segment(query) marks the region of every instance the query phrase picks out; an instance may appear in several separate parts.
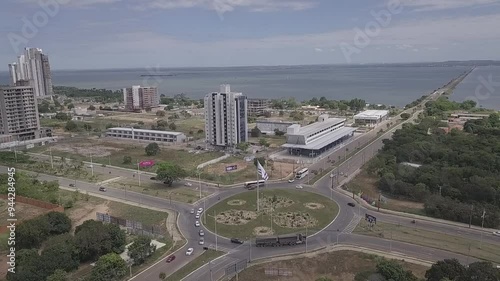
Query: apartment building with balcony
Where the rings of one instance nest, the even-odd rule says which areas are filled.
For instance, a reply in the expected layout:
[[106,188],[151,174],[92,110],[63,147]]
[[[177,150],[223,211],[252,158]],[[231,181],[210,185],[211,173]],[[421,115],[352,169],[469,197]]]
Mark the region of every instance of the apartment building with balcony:
[[206,142],[214,146],[227,148],[236,146],[239,143],[248,141],[248,126],[247,97],[241,93],[231,92],[230,85],[225,84],[221,85],[220,92],[213,92],[205,96],[204,100],[205,122],[205,128]]
[[38,110],[34,90],[29,81],[18,80],[15,86],[4,87],[0,88],[0,135],[11,135],[14,139],[19,141],[35,139],[40,137],[40,124]]
[[123,93],[125,108],[127,110],[133,111],[150,109],[159,106],[159,100],[158,89],[155,87],[141,87],[139,84],[130,88],[124,88]]

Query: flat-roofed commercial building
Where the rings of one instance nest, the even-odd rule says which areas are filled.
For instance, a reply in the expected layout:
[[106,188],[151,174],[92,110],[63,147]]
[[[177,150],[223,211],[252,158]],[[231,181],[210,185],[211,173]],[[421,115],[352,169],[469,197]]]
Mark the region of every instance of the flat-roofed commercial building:
[[278,130],[286,133],[289,126],[296,124],[297,123],[289,122],[276,121],[268,120],[257,120],[256,123],[257,128],[261,131],[262,134],[269,135],[273,135],[275,134],[275,130]]
[[387,110],[367,110],[355,115],[354,118],[356,124],[369,126],[372,127],[376,126],[378,124],[383,121],[387,119],[389,115],[389,111]]
[[298,124],[291,125],[287,130],[287,143],[281,146],[288,149],[289,154],[300,156],[315,157],[331,149],[344,142],[353,136],[356,129],[357,128],[345,127],[345,123],[346,119],[336,118],[329,118],[327,114],[318,116],[318,122],[302,127]]
[[150,130],[129,128],[119,127],[109,128],[107,131],[106,136],[109,137],[125,139],[141,140],[145,141],[175,143],[181,143],[185,141],[186,137],[183,133],[170,131]]

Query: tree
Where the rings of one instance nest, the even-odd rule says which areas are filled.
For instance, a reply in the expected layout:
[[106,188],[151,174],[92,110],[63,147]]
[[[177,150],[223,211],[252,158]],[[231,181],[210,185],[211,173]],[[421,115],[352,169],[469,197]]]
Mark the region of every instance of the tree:
[[68,110],[70,110],[76,107],[71,103],[70,102],[67,106]]
[[127,155],[123,157],[123,159],[122,163],[125,164],[131,164],[132,160],[132,157],[131,156],[127,156]]
[[174,106],[169,104],[169,106],[168,104],[165,108],[166,111],[169,111],[173,109],[174,107]]
[[275,129],[274,132],[276,136],[281,136],[285,135],[285,132],[281,131],[277,129]]
[[128,253],[129,257],[133,260],[136,265],[144,263],[147,257],[148,257],[154,253],[156,249],[155,245],[151,244],[151,238],[150,238],[146,236],[140,236],[135,239],[133,243],[128,249]]
[[105,224],[105,227],[111,238],[111,251],[118,254],[122,253],[125,249],[126,241],[126,234],[118,225],[114,224]]
[[173,132],[174,131],[178,128],[177,127],[175,123],[170,123],[169,126],[169,130],[170,128]]
[[125,262],[119,255],[114,253],[110,253],[100,257],[93,268],[90,276],[89,281],[118,281],[126,275],[127,271],[127,266]]
[[92,129],[92,126],[88,123],[84,123],[83,126],[84,130],[89,131],[93,130]]
[[384,259],[378,263],[376,267],[377,273],[381,274],[384,278],[388,280],[407,281],[416,281],[419,279],[410,271],[405,271],[403,267],[395,261],[391,260],[386,260]]
[[90,105],[87,109],[91,111],[97,110],[96,109],[94,105]]
[[251,137],[259,137],[261,136],[261,132],[259,128],[255,127],[251,130]]
[[411,115],[410,114],[405,112],[406,113],[403,113],[399,116],[404,120],[405,120],[409,119]]
[[16,227],[16,245],[18,249],[33,248],[38,248],[41,244],[48,236],[50,232],[50,226],[48,222],[47,216],[42,216],[25,221]]
[[66,121],[71,120],[71,116],[70,116],[67,114],[63,112],[58,112],[57,114],[56,112],[55,118],[59,120]]
[[55,270],[60,269],[67,271],[67,272],[72,271],[77,269],[79,265],[79,259],[78,252],[74,237],[69,234],[65,234],[57,236],[52,237],[46,242],[47,246],[43,250],[41,255],[41,259],[43,264],[43,269],[46,276],[52,274]]
[[250,144],[246,142],[241,142],[243,143],[238,143],[236,146],[236,148],[242,150],[242,151],[246,151],[249,148]]
[[125,240],[125,236],[118,226],[113,224],[106,224],[106,225],[99,221],[88,220],[75,228],[75,239],[79,252],[80,260],[85,261],[94,260],[102,255],[114,252],[121,252],[126,242]]
[[284,116],[284,111],[280,110],[282,111],[279,111],[279,116],[282,117]]
[[160,152],[160,148],[158,144],[156,143],[151,143],[146,146],[145,151],[147,156],[152,156],[156,155]]
[[257,162],[258,162],[263,166],[264,166],[266,162],[265,158],[261,157],[257,157],[255,158],[254,159],[254,164],[257,168]]
[[456,278],[464,274],[466,269],[457,259],[444,259],[446,260],[436,262],[425,274],[427,281],[440,281],[445,278],[452,280],[456,280]]
[[79,131],[78,130],[78,126],[76,122],[70,120],[69,122],[68,120],[65,126],[65,130],[71,132]]
[[67,273],[63,270],[61,269],[57,269],[54,273],[47,277],[46,281],[68,281]]
[[491,262],[477,262],[470,264],[463,275],[459,277],[457,281],[496,281],[500,280],[500,270],[495,268]]
[[56,235],[66,233],[70,231],[71,229],[72,223],[71,225],[71,220],[65,213],[55,212],[50,212],[46,214],[50,227],[49,231],[51,235]]
[[162,181],[169,186],[172,186],[173,182],[178,180],[187,176],[187,172],[181,167],[177,164],[172,163],[168,162],[165,162],[158,164],[156,172],[157,174],[156,178]]
[[41,276],[40,271],[42,264],[41,258],[38,254],[36,249],[20,249],[16,254],[16,268],[15,273],[8,272],[6,278],[9,281],[16,281],[39,280],[44,280],[46,276]]
[[259,144],[262,146],[269,147],[270,145],[268,141],[264,138],[260,138],[259,140]]
[[156,116],[162,117],[166,116],[166,112],[164,111],[159,110],[156,112]]
[[160,280],[162,280],[166,279],[166,273],[164,272],[160,272],[159,277]]

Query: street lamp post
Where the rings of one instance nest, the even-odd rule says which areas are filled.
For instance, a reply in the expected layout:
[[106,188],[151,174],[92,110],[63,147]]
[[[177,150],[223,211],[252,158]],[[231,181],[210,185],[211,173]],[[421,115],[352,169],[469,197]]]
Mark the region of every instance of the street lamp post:
[[94,170],[92,158],[92,154],[90,154],[91,166],[90,164],[91,168],[91,172],[93,178],[94,175]]
[[218,248],[217,230],[217,227],[216,214],[214,209],[214,214],[215,230],[215,234],[216,248],[216,252]]
[[199,183],[199,196],[200,200],[202,198],[201,185],[201,171],[198,171]]
[[141,179],[139,167],[139,161],[137,164],[137,170],[138,178],[139,188],[141,185]]
[[51,168],[54,169],[53,160],[52,152],[51,151],[51,147],[49,147],[50,157],[51,164]]

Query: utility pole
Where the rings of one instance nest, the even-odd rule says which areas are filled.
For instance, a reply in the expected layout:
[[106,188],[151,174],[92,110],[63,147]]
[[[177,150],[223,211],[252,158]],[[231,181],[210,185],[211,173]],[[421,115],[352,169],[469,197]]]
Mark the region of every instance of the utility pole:
[[251,261],[251,240],[249,240],[249,264]]
[[139,161],[137,164],[137,170],[138,178],[139,188],[141,185],[140,170],[139,169]]
[[91,168],[92,178],[94,175],[94,170],[92,158],[92,154],[90,154],[91,164]]
[[217,232],[217,227],[216,214],[214,209],[214,213],[215,229],[215,234],[216,248],[216,252],[218,248]]
[[210,269],[210,280],[213,281],[212,269],[211,264],[212,261],[210,259],[209,263]]
[[[484,226],[484,221],[485,215],[486,213],[484,208],[483,207],[482,222],[481,227],[483,231]],[[482,230],[481,232],[480,247],[479,246],[480,250],[482,248],[483,236],[483,232]]]
[[307,220],[306,223],[306,236],[305,241],[306,239],[305,253],[307,253],[308,243],[308,224],[309,220]]
[[50,157],[51,164],[51,168],[54,169],[53,160],[52,152],[51,151],[51,147],[49,147]]
[[378,206],[378,211],[380,211],[381,199],[381,193],[379,193]]
[[260,210],[259,197],[259,185],[260,187],[259,181],[259,177],[258,168],[256,173],[257,175],[257,214]]
[[473,213],[473,207],[474,207],[471,203],[470,221],[469,219],[469,228],[471,228],[472,217]]
[[199,183],[199,195],[200,199],[202,198],[202,194],[201,189],[202,188],[201,185],[201,171],[198,171]]

